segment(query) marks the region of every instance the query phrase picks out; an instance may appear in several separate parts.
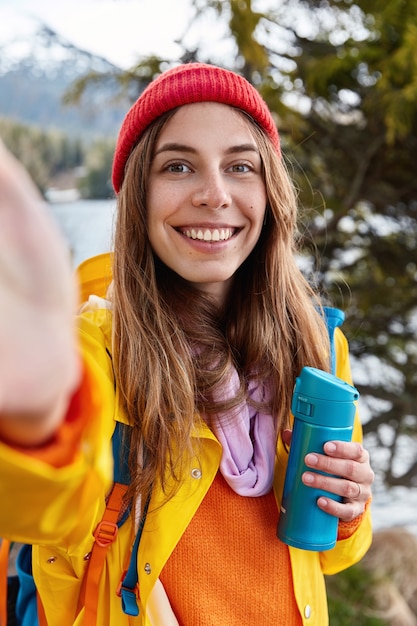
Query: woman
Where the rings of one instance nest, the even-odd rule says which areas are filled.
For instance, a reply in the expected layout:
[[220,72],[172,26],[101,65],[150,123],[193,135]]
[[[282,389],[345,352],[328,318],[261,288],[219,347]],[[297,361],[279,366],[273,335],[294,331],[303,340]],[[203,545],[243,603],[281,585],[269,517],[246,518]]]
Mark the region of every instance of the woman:
[[[319,498],[317,505],[339,519],[338,542],[334,549],[320,553],[295,549],[280,543],[275,534],[291,429],[290,403],[295,379],[304,365],[330,370],[329,338],[317,297],[299,272],[295,260],[296,199],[280,153],[279,136],[270,111],[255,89],[241,76],[217,67],[195,63],[172,68],[151,83],[128,113],[122,125],[114,157],[113,184],[119,200],[111,271],[99,279],[110,287],[88,299],[78,320],[78,342],[70,318],[73,291],[64,256],[28,191],[14,189],[7,174],[4,220],[22,211],[29,226],[23,235],[9,223],[9,249],[19,263],[13,283],[8,274],[8,257],[2,263],[2,297],[8,306],[0,313],[5,345],[13,354],[13,367],[3,363],[0,392],[1,476],[0,496],[12,504],[0,513],[0,534],[34,544],[33,572],[48,625],[92,624],[91,613],[86,614],[86,579],[96,526],[101,521],[112,476],[111,440],[115,422],[124,424],[124,441],[129,449],[130,484],[125,502],[132,510],[109,550],[97,586],[97,624],[226,625],[249,623],[324,626],[328,621],[323,574],[333,574],[361,559],[369,546],[371,533],[369,506],[373,476],[357,416],[352,443],[327,442],[323,454],[307,455],[305,464],[314,471],[304,472],[304,482],[341,498]],[[128,568],[132,541],[144,521],[135,567],[139,580],[138,599],[123,582],[123,572]],[[335,336],[338,376],[350,382],[346,340],[338,329]],[[116,590],[121,585],[123,601],[139,605],[139,616],[126,616]],[[52,244],[57,262],[50,264]]]

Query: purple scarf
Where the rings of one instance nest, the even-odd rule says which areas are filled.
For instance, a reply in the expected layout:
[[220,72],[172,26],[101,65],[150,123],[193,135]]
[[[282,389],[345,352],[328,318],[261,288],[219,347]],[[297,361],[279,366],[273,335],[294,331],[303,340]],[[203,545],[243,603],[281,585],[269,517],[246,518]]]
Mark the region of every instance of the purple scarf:
[[[273,418],[270,414],[262,413],[244,401],[236,412],[236,416],[231,416],[226,413],[218,417],[213,427],[214,433],[222,445],[223,450],[220,465],[220,470],[226,481],[233,490],[240,495],[253,497],[263,495],[269,492],[272,486],[274,470],[276,445],[276,430]],[[240,386],[239,376],[234,368],[228,385],[218,396],[219,400],[229,399],[236,396]],[[267,389],[265,384],[254,382],[249,384],[249,397],[256,402],[264,402],[267,398]]]

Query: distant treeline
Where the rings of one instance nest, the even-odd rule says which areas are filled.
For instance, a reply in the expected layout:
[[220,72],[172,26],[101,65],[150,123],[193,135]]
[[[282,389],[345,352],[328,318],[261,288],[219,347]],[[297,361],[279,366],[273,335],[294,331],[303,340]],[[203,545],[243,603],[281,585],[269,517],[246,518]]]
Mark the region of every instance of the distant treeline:
[[70,137],[61,131],[53,129],[44,129],[34,126],[25,125],[10,119],[0,118],[0,137],[6,145],[25,167],[29,172],[42,194],[52,187],[72,187],[77,188],[83,198],[106,198],[111,197],[112,191],[110,179],[111,165],[114,146],[114,141],[107,138],[100,138],[93,141],[85,142],[79,137]]

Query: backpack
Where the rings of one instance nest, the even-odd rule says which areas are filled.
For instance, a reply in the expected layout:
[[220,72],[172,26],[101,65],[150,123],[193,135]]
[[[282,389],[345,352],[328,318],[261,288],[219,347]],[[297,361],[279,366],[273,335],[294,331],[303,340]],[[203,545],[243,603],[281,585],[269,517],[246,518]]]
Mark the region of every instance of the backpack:
[[[119,529],[129,516],[130,508],[124,509],[124,497],[130,483],[130,476],[128,466],[128,447],[124,444],[123,429],[129,427],[117,422],[112,439],[112,445],[114,464],[113,483],[103,516],[94,533],[95,540],[93,544],[82,586],[78,608],[85,607],[85,623],[89,626],[95,626],[97,617],[98,585],[108,549],[115,540]],[[16,575],[8,576],[9,553],[12,545],[8,540],[3,539],[0,548],[0,626],[47,626],[45,615],[37,592],[32,573],[32,547],[26,543],[20,548],[16,561]],[[150,494],[145,503],[135,540],[132,548],[128,570],[124,572],[117,591],[121,599],[122,609],[125,614],[135,616],[139,614],[138,591],[137,554],[150,500]],[[104,296],[109,283],[104,277],[103,268],[106,263],[108,269],[110,256],[106,253],[85,261],[77,270],[81,289],[82,301],[87,300],[90,293],[97,293]],[[329,334],[331,353],[331,372],[336,373],[336,355],[334,337],[335,329],[343,323],[345,317],[343,311],[332,307],[322,307]],[[146,463],[146,449],[143,456]]]

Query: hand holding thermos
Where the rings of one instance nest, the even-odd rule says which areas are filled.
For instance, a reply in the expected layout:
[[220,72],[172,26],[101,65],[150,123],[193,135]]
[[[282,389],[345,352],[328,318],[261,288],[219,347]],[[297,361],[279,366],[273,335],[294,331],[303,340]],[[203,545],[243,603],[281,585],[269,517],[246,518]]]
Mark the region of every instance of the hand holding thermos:
[[[350,444],[345,448],[359,457],[337,461],[333,459],[328,462],[341,467],[339,475],[329,472],[331,488],[327,491],[321,488],[304,484],[302,477],[312,473],[312,468],[307,466],[305,460],[308,454],[317,453],[319,460],[318,467],[313,471],[323,475],[327,474],[320,466],[320,460],[325,453],[326,442],[351,442],[356,405],[359,396],[358,390],[352,386],[333,375],[310,367],[305,367],[296,381],[292,404],[294,423],[277,534],[280,539],[289,545],[308,550],[320,551],[330,549],[335,546],[339,518],[333,511],[327,512],[318,506],[317,501],[323,497],[327,500],[355,502],[356,509],[359,502],[362,510],[369,496],[374,474],[361,477],[365,472],[369,473],[368,454],[360,444]],[[333,490],[334,479],[338,480],[340,488]],[[357,474],[348,477],[348,467]],[[357,510],[351,506],[352,512]]]

